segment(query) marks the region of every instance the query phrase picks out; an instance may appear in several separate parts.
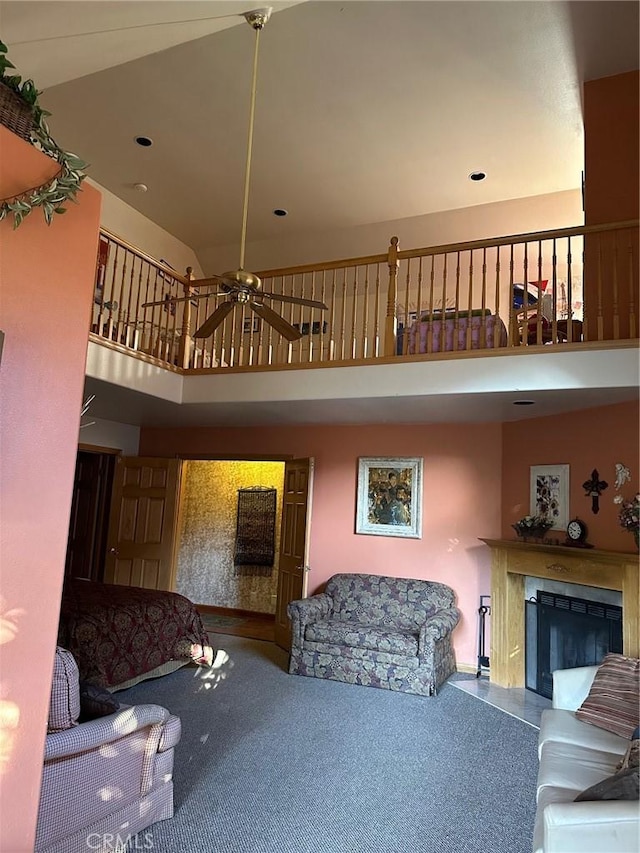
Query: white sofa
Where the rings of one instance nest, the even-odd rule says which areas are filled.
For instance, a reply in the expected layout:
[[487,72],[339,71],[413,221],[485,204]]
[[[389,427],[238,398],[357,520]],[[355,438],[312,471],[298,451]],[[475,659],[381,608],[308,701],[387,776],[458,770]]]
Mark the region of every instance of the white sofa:
[[574,713],[582,704],[588,694],[598,666],[589,666],[553,672],[553,708],[542,713],[539,741],[539,769],[537,787],[537,809],[533,842],[533,853],[637,853],[640,849],[640,808],[638,801],[618,801],[610,800],[574,802],[576,796],[593,785],[614,774],[629,745],[629,740],[577,719]]

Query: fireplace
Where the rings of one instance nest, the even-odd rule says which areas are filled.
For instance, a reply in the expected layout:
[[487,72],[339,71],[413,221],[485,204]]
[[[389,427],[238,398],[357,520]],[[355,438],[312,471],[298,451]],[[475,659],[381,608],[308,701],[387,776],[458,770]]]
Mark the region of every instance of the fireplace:
[[[640,567],[637,554],[560,546],[548,544],[526,543],[521,541],[482,539],[490,547],[492,555],[492,580],[491,591],[492,613],[490,661],[490,681],[502,687],[525,687],[525,598],[533,597],[533,592],[525,594],[525,581],[527,577],[590,587],[592,592],[606,590],[619,592],[621,596],[618,602],[622,607],[622,653],[632,657],[640,657]],[[543,589],[543,583],[539,582],[534,589]],[[587,598],[580,589],[579,596]]]
[[538,589],[535,598],[525,601],[525,687],[548,698],[552,698],[552,674],[554,670],[597,664],[601,662],[607,652],[622,652],[622,607],[611,604]]

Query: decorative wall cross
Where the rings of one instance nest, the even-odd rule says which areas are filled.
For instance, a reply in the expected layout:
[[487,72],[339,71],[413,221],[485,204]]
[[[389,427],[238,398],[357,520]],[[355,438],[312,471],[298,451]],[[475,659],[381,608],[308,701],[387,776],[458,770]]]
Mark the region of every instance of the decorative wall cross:
[[599,480],[599,473],[597,469],[593,469],[590,480],[585,481],[583,484],[586,496],[591,496],[592,500],[592,512],[596,515],[599,511],[599,498],[601,494],[608,486],[608,482]]

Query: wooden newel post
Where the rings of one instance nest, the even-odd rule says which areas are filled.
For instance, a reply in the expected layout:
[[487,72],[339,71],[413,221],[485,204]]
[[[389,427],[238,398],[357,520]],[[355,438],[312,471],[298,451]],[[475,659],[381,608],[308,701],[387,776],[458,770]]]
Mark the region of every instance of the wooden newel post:
[[193,340],[191,336],[191,310],[192,306],[189,298],[194,292],[190,283],[194,278],[192,267],[187,267],[186,276],[188,282],[183,285],[185,299],[182,317],[182,322],[181,333],[178,352],[178,366],[184,368],[188,369],[192,350]]
[[384,356],[395,356],[397,353],[397,279],[399,266],[398,255],[398,237],[395,236],[391,238],[388,254],[389,280],[388,289],[387,307],[385,323],[384,348]]

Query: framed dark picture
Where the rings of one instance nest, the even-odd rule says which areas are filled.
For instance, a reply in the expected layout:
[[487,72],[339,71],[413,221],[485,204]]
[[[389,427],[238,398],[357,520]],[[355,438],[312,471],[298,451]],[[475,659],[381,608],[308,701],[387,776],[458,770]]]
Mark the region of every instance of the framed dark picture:
[[423,458],[369,457],[359,459],[357,492],[356,533],[411,538],[422,538],[422,476]]
[[243,319],[243,333],[248,334],[252,333],[256,334],[260,332],[260,318],[256,316],[251,316]]

